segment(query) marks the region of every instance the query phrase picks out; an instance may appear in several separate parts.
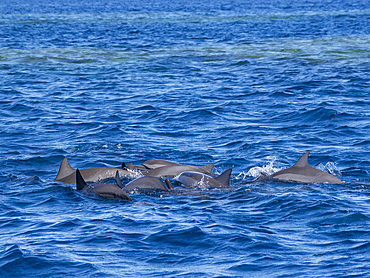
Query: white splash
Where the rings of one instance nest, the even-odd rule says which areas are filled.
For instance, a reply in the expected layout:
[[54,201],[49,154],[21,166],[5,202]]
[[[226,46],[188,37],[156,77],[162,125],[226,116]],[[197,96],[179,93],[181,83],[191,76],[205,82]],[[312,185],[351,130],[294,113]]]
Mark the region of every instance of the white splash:
[[270,175],[280,170],[279,168],[275,168],[274,165],[273,165],[276,160],[276,157],[274,156],[267,156],[267,165],[259,166],[257,166],[250,168],[248,172],[244,174],[245,173],[240,173],[244,175],[243,179],[247,176],[256,178],[257,177],[261,176],[262,174],[266,175]]
[[338,168],[336,163],[334,162],[328,162],[324,165],[321,163],[320,163],[314,167],[320,170],[324,171],[336,176],[341,175],[341,171]]

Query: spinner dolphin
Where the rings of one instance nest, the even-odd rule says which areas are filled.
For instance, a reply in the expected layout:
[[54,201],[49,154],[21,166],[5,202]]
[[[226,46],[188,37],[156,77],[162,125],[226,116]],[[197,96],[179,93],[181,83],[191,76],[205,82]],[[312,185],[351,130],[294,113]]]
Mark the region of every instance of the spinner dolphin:
[[170,161],[157,159],[158,160],[150,160],[146,161],[141,165],[134,165],[130,162],[127,167],[122,168],[133,171],[138,171],[142,174],[146,176],[158,177],[167,178],[172,178],[177,176],[183,172],[189,171],[202,173],[205,174],[212,175],[212,169],[214,168],[214,164],[210,164],[200,167],[192,165],[187,165],[175,163]]
[[144,176],[136,179],[130,182],[125,186],[123,187],[123,191],[130,192],[136,189],[138,190],[142,190],[163,191],[169,191],[169,189],[165,186],[163,182],[157,178],[150,176]]
[[[115,168],[107,167],[98,167],[94,168],[81,169],[79,170],[82,176],[86,182],[98,182],[115,178],[116,171],[118,171],[120,177],[126,176],[131,177],[137,177],[137,174],[133,172],[127,170]],[[69,163],[67,157],[65,157],[62,162],[59,169],[57,176],[54,180],[66,183],[76,183],[76,169],[72,168]]]
[[293,166],[283,170],[277,172],[271,175],[272,178],[280,181],[302,183],[310,183],[308,184],[322,183],[339,184],[344,182],[330,174],[310,166],[308,162],[308,157],[310,153],[308,152],[301,156],[301,157]]
[[232,170],[233,169],[228,169],[218,176],[217,177],[213,177],[206,174],[194,172],[184,172],[179,175],[176,180],[181,183],[181,185],[187,188],[211,187],[228,187],[230,182],[230,177]]
[[88,185],[82,176],[79,170],[77,168],[76,173],[76,186],[77,190],[82,192],[87,195],[95,195],[106,199],[117,200],[132,201],[132,199],[125,191],[120,188],[117,184],[122,184],[119,176],[119,172],[117,170],[115,176],[116,184],[98,184]]

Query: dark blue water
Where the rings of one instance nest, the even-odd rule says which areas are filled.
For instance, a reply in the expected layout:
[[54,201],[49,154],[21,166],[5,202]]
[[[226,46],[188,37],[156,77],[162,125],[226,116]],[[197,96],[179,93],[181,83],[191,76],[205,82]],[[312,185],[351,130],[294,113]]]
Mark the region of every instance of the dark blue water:
[[[291,277],[369,277],[370,267],[370,7],[368,1],[286,1],[230,1],[226,0],[204,1],[123,1],[93,0],[87,1],[1,0],[0,8],[0,277]],[[140,163],[156,158],[194,165],[215,164],[217,173],[233,167],[230,190],[209,189],[183,194],[156,195],[132,194],[133,203],[103,200],[82,195],[73,186],[54,181],[61,161],[67,155],[72,166],[82,168],[102,166],[120,167],[122,162]],[[262,173],[271,173],[290,166],[306,151],[311,151],[309,163],[346,181],[340,185],[319,184],[313,185],[250,181]]]

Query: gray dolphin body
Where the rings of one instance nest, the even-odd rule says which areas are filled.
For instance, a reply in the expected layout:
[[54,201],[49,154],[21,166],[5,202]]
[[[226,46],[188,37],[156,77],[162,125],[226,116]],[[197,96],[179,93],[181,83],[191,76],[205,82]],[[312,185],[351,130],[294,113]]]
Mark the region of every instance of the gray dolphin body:
[[173,162],[165,160],[161,160],[157,159],[159,160],[149,160],[142,163],[143,166],[149,169],[154,169],[163,167],[168,166],[166,167],[173,166],[178,166],[182,165],[174,162]]
[[[106,167],[97,167],[95,168],[91,168],[83,169],[79,170],[82,176],[86,182],[98,182],[115,178],[116,171],[119,171],[119,176],[121,177],[125,176],[134,177],[138,176],[134,173],[126,170],[116,168]],[[76,169],[72,168],[69,163],[67,157],[65,157],[62,162],[59,169],[57,176],[54,180],[66,183],[76,183]]]
[[145,176],[136,179],[130,182],[124,187],[123,186],[123,191],[130,192],[136,189],[140,190],[141,189],[147,190],[162,191],[168,191],[169,189],[165,186],[163,182],[157,178],[150,176]]
[[159,177],[168,178],[172,178],[177,176],[183,172],[190,171],[202,173],[212,175],[212,169],[214,168],[214,164],[210,164],[200,167],[192,165],[185,165],[165,160],[150,160],[146,161],[141,165],[133,165],[131,162],[127,167],[127,169],[136,171],[139,170],[141,174],[146,176]]
[[156,160],[148,160],[143,163],[140,165],[134,165],[131,163],[130,162],[126,168],[126,169],[133,170],[143,170],[154,169],[167,166],[178,166],[182,164],[180,164],[165,160],[161,160],[160,159]]
[[[76,184],[77,190],[82,192],[87,195],[96,195],[103,198],[113,200],[117,200],[132,201],[132,198],[124,191],[117,185],[109,184],[100,184],[88,185],[83,178],[79,170],[77,168],[76,173]],[[119,172],[117,170],[116,173],[116,177],[115,175],[116,183],[121,184],[123,184],[122,183],[119,176]]]
[[183,186],[188,188],[211,187],[228,187],[230,182],[230,177],[232,170],[233,169],[228,169],[218,176],[217,177],[213,177],[206,174],[194,172],[185,172],[181,173],[177,179]]
[[309,152],[307,152],[301,156],[301,157],[293,166],[283,170],[277,172],[271,175],[272,178],[280,181],[300,183],[307,183],[311,184],[320,183],[339,184],[344,182],[330,174],[310,166],[308,160]]
[[209,175],[213,175],[212,174],[211,172],[214,167],[214,165],[213,164],[209,164],[201,167],[199,167],[191,165],[179,165],[165,166],[153,169],[148,170],[144,172],[141,172],[145,175],[147,175],[155,177],[172,178],[177,176],[184,172],[193,171],[191,172],[196,172]]

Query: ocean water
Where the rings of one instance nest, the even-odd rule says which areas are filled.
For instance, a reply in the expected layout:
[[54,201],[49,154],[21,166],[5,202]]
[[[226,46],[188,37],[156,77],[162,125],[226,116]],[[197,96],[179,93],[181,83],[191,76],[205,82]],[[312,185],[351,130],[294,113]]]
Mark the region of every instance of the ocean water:
[[[265,0],[239,1],[222,0],[208,1],[189,0],[185,1],[33,0],[1,0],[0,8],[0,277],[345,277],[370,277],[370,7],[368,1]],[[102,166],[120,167],[122,162],[139,164],[149,159],[165,159],[186,164],[203,165],[214,162],[216,174],[232,167],[231,188],[194,190],[186,194],[132,194],[133,202],[110,201],[79,194],[73,185],[54,182],[60,163],[66,156],[75,169]],[[339,185],[321,184],[309,185],[253,180],[264,173],[269,174],[290,166],[306,151],[312,152],[309,159],[311,165],[333,174],[346,182]]]

